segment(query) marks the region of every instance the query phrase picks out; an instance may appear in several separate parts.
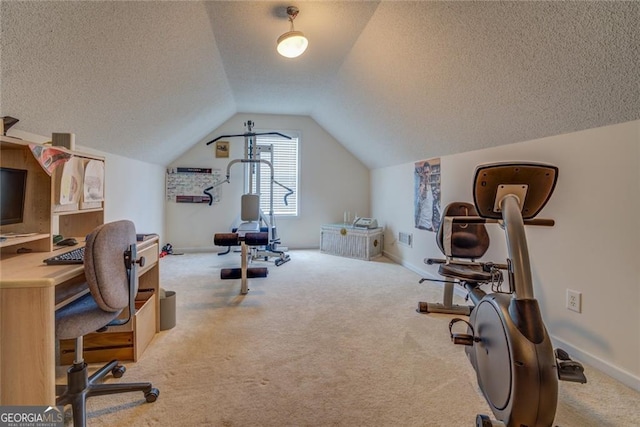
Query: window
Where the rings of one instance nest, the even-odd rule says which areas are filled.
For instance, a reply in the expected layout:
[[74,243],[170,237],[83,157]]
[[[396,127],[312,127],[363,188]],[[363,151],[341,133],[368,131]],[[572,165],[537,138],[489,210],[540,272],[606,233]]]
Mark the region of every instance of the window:
[[[272,146],[271,154],[267,149],[261,151],[260,158],[272,162],[274,170],[274,178],[276,182],[273,187],[273,210],[275,215],[285,215],[298,216],[298,150],[299,134],[288,131],[280,132],[293,138],[287,139],[277,135],[256,135],[257,146]],[[261,187],[259,191],[260,195],[260,206],[264,213],[268,214],[270,210],[270,200],[269,196],[270,186],[270,168],[264,164],[260,164]]]

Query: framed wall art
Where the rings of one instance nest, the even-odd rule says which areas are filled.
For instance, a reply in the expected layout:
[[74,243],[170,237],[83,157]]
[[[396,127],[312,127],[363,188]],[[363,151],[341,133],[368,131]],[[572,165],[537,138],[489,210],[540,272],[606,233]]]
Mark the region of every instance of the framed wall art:
[[229,150],[230,146],[229,141],[217,141],[215,145],[215,157],[218,158],[228,158],[229,156]]

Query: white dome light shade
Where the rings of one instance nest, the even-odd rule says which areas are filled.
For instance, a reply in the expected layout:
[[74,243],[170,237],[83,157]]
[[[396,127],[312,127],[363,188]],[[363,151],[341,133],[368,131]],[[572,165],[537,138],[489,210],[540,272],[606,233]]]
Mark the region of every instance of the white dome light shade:
[[300,56],[307,49],[308,41],[301,31],[289,31],[280,36],[277,41],[277,50],[280,55],[289,58],[294,58]]

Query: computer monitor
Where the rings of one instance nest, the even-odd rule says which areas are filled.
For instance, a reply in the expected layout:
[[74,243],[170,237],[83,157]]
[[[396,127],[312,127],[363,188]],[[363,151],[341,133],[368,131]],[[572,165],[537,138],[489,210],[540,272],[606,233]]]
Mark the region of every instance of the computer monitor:
[[4,225],[15,224],[23,222],[27,179],[27,170],[0,167],[0,225]]

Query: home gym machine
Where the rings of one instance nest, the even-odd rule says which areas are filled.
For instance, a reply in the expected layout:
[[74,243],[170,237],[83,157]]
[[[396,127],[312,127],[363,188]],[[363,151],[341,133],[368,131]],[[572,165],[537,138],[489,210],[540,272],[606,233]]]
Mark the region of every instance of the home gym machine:
[[[552,426],[556,414],[558,394],[558,380],[586,383],[583,366],[571,359],[563,349],[554,350],[544,324],[538,303],[534,296],[531,270],[524,225],[554,225],[554,220],[534,219],[548,201],[555,187],[558,171],[555,166],[530,163],[499,163],[478,166],[475,172],[474,185],[474,202],[477,215],[450,216],[446,218],[443,241],[458,242],[463,246],[466,236],[452,237],[451,232],[454,224],[482,225],[488,223],[499,223],[506,233],[508,256],[506,265],[455,260],[445,252],[447,260],[429,259],[424,261],[430,264],[441,264],[438,273],[464,286],[474,304],[468,321],[460,318],[453,319],[449,325],[451,339],[456,344],[464,345],[468,357],[476,373],[478,383],[496,419],[480,414],[476,418],[476,427],[500,426],[517,427]],[[501,281],[499,270],[506,270],[509,290],[487,293],[479,287],[483,284]],[[467,325],[466,333],[453,333],[453,327],[458,321]]]
[[[228,254],[233,246],[241,246],[241,269],[222,269],[221,274],[221,279],[231,279],[242,278],[241,293],[245,295],[248,291],[247,279],[254,277],[267,277],[267,268],[249,268],[248,264],[253,260],[275,258],[274,265],[279,266],[290,260],[290,256],[278,248],[280,241],[277,231],[274,210],[274,184],[284,188],[287,192],[283,198],[286,205],[288,195],[294,194],[292,190],[275,180],[273,164],[273,147],[269,145],[258,145],[256,139],[257,135],[276,135],[289,139],[289,136],[276,132],[252,133],[253,122],[248,120],[245,124],[247,132],[237,135],[222,135],[207,143],[209,145],[223,138],[236,137],[240,136],[244,137],[244,158],[231,160],[228,164],[225,179],[204,190],[205,194],[214,188],[225,183],[230,183],[231,169],[234,164],[242,164],[244,168],[244,193],[241,198],[241,223],[229,233],[218,233],[214,235],[214,244],[218,246],[227,246],[227,251],[218,254],[223,255]],[[266,165],[269,169],[269,212],[267,217],[260,208],[261,170],[260,165]],[[260,157],[266,153],[270,153],[270,160],[266,160]]]

